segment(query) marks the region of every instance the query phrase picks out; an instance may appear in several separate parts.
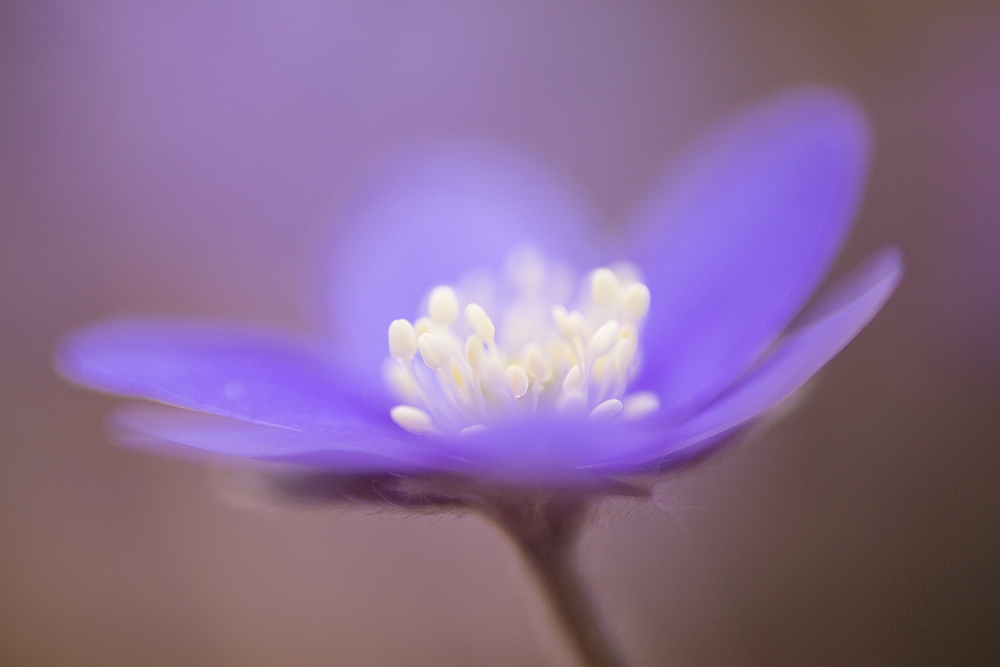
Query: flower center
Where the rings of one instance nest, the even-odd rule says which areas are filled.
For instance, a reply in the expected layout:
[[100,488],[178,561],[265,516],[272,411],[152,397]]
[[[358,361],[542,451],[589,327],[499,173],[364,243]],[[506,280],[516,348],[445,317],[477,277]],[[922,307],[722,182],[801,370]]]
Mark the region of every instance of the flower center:
[[[391,409],[391,417],[399,426],[413,433],[470,433],[510,420],[527,419],[549,412],[567,420],[589,419],[601,421],[644,416],[660,408],[658,398],[648,391],[625,395],[628,383],[636,374],[641,361],[639,339],[641,326],[649,307],[650,293],[630,264],[592,270],[584,281],[573,311],[563,305],[571,294],[572,280],[564,267],[547,263],[535,248],[518,248],[509,255],[506,265],[506,298],[497,299],[494,279],[473,274],[455,286],[441,285],[430,290],[424,315],[412,323],[402,318],[391,322],[388,332],[390,358],[386,360],[385,377],[391,392],[403,403]],[[499,316],[497,328],[486,307]]]

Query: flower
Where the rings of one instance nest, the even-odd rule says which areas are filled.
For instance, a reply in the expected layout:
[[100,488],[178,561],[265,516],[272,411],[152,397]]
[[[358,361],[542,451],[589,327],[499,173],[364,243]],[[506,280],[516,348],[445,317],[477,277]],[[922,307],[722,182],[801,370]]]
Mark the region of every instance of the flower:
[[[349,210],[323,281],[334,342],[319,345],[278,333],[214,324],[128,319],[97,324],[68,335],[56,352],[56,368],[69,380],[90,388],[167,404],[125,406],[110,421],[123,444],[179,453],[205,452],[296,466],[341,479],[444,477],[480,485],[584,485],[626,475],[662,473],[705,455],[795,392],[869,322],[892,292],[902,272],[899,252],[888,248],[832,288],[788,329],[827,271],[859,205],[870,155],[866,118],[853,101],[831,90],[812,88],[786,93],[721,125],[666,172],[631,221],[602,236],[580,204],[544,171],[501,152],[440,149],[412,157],[373,186]],[[472,269],[498,270],[513,249],[508,271],[521,288],[491,311],[467,295],[490,293],[473,279],[455,284]],[[562,265],[587,273],[580,311],[535,307],[561,290]],[[413,323],[406,319],[423,298],[429,315]],[[525,324],[519,338],[510,322]]]

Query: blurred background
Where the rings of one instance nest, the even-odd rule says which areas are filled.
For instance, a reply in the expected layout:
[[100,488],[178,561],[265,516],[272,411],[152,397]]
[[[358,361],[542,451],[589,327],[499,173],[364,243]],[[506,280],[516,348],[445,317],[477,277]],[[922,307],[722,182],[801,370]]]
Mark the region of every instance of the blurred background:
[[502,537],[475,517],[430,519],[361,511],[251,511],[220,502],[217,479],[202,466],[118,450],[107,442],[101,422],[115,400],[66,385],[50,371],[50,351],[64,332],[99,318],[126,313],[233,319],[308,331],[304,286],[324,218],[362,171],[410,141],[436,137],[486,137],[532,153],[578,182],[610,224],[624,217],[666,159],[710,121],[791,84],[819,81],[851,90],[872,114],[878,146],[865,204],[834,273],[844,273],[885,242],[903,246],[909,273],[881,316],[827,368],[805,406],[753,444],[724,454],[665,487],[656,506],[608,506],[581,545],[584,568],[613,628],[636,665],[1000,665],[1000,288],[1000,5],[993,2],[795,2],[788,0],[533,1],[455,2],[5,2],[0,7],[0,665],[91,665],[521,665],[551,665],[545,638],[535,627],[535,595]]

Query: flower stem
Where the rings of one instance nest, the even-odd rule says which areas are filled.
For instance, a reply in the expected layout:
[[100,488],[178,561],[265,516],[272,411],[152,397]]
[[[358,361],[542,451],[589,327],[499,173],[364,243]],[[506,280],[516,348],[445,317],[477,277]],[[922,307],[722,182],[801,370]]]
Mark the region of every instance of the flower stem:
[[514,497],[492,498],[482,509],[512,540],[533,572],[539,585],[547,599],[554,617],[575,649],[581,665],[588,667],[627,667],[619,653],[609,640],[602,626],[601,620],[574,567],[574,549],[583,524],[592,507],[590,498],[580,496],[556,496],[541,497]]

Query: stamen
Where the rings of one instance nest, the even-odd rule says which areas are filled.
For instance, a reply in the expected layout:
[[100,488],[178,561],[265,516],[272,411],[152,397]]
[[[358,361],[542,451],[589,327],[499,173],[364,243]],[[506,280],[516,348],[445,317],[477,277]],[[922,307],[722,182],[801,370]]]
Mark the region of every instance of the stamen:
[[508,285],[515,292],[499,312],[501,319],[495,321],[481,305],[450,285],[438,285],[428,293],[426,314],[411,323],[402,319],[391,322],[388,333],[390,358],[384,372],[390,391],[405,404],[394,407],[389,414],[398,425],[415,434],[445,433],[470,434],[489,428],[496,422],[551,414],[570,421],[587,417],[594,422],[645,416],[660,408],[657,396],[646,391],[624,396],[629,381],[635,374],[639,348],[639,329],[649,307],[649,291],[632,265],[620,264],[592,271],[583,285],[580,299],[572,310],[566,308],[567,268],[549,266],[535,249],[521,247],[506,262]]
[[634,321],[644,318],[648,311],[650,300],[650,293],[648,288],[642,283],[635,283],[625,290],[623,298],[623,309],[627,318]]
[[445,367],[449,362],[451,358],[451,353],[446,339],[433,333],[424,333],[417,340],[417,346],[424,361],[427,366],[433,369],[439,369]]
[[428,310],[429,317],[440,324],[448,325],[457,318],[458,312],[458,302],[457,297],[453,289],[448,286],[438,286],[432,290],[429,297]]
[[412,359],[417,351],[417,337],[413,327],[406,319],[397,319],[391,323],[388,332],[388,336],[390,355],[394,358],[402,361]]
[[390,414],[391,418],[400,426],[411,433],[418,434],[426,434],[435,431],[434,424],[429,414],[417,408],[407,405],[399,405],[391,409]]
[[513,393],[515,399],[520,398],[527,393],[529,382],[528,375],[523,367],[516,365],[511,365],[506,370],[506,379]]
[[591,359],[594,359],[603,355],[610,351],[618,338],[619,330],[619,323],[614,320],[610,320],[601,326],[591,339],[588,348],[588,352]]
[[652,392],[646,391],[637,392],[625,397],[623,400],[622,417],[630,420],[642,418],[659,410],[660,406],[660,401],[657,395]]
[[596,306],[612,312],[618,306],[622,297],[621,290],[618,279],[610,269],[605,268],[601,268],[594,271],[592,276],[591,287],[592,296]]
[[496,329],[494,324],[484,309],[479,305],[471,302],[466,308],[465,313],[466,321],[486,344],[492,349],[494,345],[494,338]]
[[619,399],[608,399],[595,407],[591,412],[589,416],[590,420],[601,422],[608,421],[617,415],[621,411],[623,404]]

